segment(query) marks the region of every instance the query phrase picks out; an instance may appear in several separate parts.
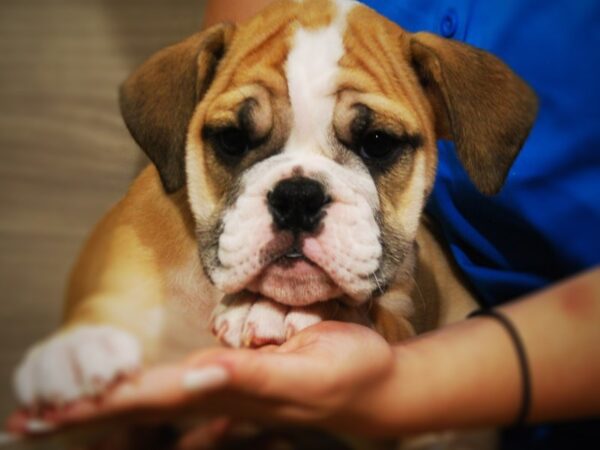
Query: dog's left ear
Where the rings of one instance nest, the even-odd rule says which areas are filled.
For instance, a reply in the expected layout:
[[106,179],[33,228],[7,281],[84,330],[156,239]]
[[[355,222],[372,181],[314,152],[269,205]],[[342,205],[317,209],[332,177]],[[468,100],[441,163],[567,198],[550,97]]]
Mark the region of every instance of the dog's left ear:
[[466,171],[478,190],[487,195],[496,194],[501,188],[510,168],[529,132],[537,115],[537,99],[531,88],[502,62],[490,54],[465,44],[441,38],[429,33],[415,33],[410,40],[411,61],[435,111],[436,121],[436,131],[439,137],[453,139],[460,159]]
[[196,34],[179,43],[159,51],[137,69],[123,84],[120,91],[120,107],[125,122],[132,136],[156,166],[166,193],[173,193],[185,185],[185,150],[188,126],[196,106],[208,89],[214,77],[218,63],[225,53],[233,35],[234,25],[222,23]]

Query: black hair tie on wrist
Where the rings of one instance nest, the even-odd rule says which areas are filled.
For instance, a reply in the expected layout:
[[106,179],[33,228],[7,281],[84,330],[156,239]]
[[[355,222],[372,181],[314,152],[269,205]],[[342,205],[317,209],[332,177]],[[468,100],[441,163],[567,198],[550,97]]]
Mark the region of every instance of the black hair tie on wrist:
[[531,383],[529,367],[524,345],[513,323],[502,313],[497,310],[491,309],[481,309],[471,313],[466,317],[471,318],[479,316],[486,316],[494,319],[502,325],[511,337],[516,351],[519,363],[522,381],[522,396],[520,408],[516,419],[513,426],[523,426],[529,414],[531,406]]

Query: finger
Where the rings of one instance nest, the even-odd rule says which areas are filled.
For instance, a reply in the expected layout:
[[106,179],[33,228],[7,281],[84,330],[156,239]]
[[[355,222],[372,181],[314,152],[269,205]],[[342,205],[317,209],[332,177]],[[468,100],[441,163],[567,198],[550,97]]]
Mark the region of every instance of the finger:
[[21,434],[25,432],[26,424],[28,418],[28,414],[23,410],[19,410],[14,412],[6,419],[5,424],[5,428],[8,432],[17,434]]
[[[185,367],[164,367],[147,371],[134,383],[118,386],[104,397],[95,402],[83,402],[71,408],[70,413],[84,420],[109,416],[128,414],[130,418],[134,415],[138,418],[154,417],[158,419],[164,414],[172,416],[178,413],[183,414],[195,413],[212,416],[231,414],[235,417],[250,420],[272,417],[270,413],[274,411],[274,417],[282,416],[278,411],[283,407],[295,403],[292,386],[300,387],[299,380],[305,378],[284,364],[271,358],[260,361],[259,352],[251,350],[243,351],[235,350],[222,355],[209,365],[189,370]],[[261,371],[272,372],[274,380],[260,387],[264,380]],[[274,372],[276,367],[284,369],[283,374]],[[224,369],[227,374],[223,379],[219,377]],[[238,364],[243,370],[235,369]],[[216,365],[217,361],[223,365]]]
[[0,447],[2,447],[16,444],[17,443],[22,440],[22,436],[21,436],[17,434],[10,433],[0,432]]
[[245,423],[249,422],[264,425],[286,422],[296,422],[303,423],[312,417],[310,408],[285,400],[269,399],[262,396],[251,395],[229,390],[211,392],[199,398],[186,409],[186,414],[193,416],[198,415],[217,417],[228,415],[233,421]]
[[260,347],[256,350],[263,352],[272,352],[276,351],[281,347],[277,345],[266,345],[261,347]]
[[196,426],[187,432],[180,438],[175,447],[175,450],[197,450],[202,449],[215,448],[218,444],[228,432],[232,424],[232,420],[226,417],[222,417],[210,421],[204,424]]
[[[227,373],[227,380],[222,387],[242,393],[273,399],[294,399],[296,393],[295,389],[290,389],[290,385],[296,388],[311,385],[319,362],[293,353],[283,353],[270,351],[264,352],[258,352],[254,350],[226,350],[206,358],[201,356],[190,366],[183,376],[183,383],[186,390],[191,394],[200,393],[206,391],[206,387],[202,381],[207,367],[223,367]],[[190,383],[189,379],[199,378],[200,383]]]
[[46,410],[38,411],[34,412],[23,409],[21,409],[14,412],[6,419],[5,428],[9,433],[20,436],[33,435],[41,435],[50,433],[55,431],[56,427],[52,411]]
[[58,412],[56,419],[59,424],[76,423],[115,415],[120,413],[148,409],[162,409],[175,408],[184,404],[188,396],[181,383],[184,370],[182,366],[174,365],[170,366],[160,366],[140,373],[135,376],[116,385],[110,389],[101,397],[93,399],[85,399],[72,404]]

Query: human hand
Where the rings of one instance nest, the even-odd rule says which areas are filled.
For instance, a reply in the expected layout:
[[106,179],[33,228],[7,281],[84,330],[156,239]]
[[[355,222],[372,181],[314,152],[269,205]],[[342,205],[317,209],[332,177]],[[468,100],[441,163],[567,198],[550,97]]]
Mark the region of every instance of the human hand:
[[99,400],[79,402],[54,412],[46,418],[57,426],[71,425],[118,416],[132,419],[170,417],[176,412],[195,412],[212,417],[225,416],[236,419],[273,423],[281,422],[323,426],[330,429],[350,430],[354,433],[368,433],[373,431],[372,423],[376,418],[377,401],[380,388],[393,372],[394,364],[393,350],[380,335],[365,327],[341,322],[324,322],[307,329],[292,338],[280,347],[266,347],[260,350],[238,349],[216,349],[197,353],[180,364],[154,368],[141,373],[134,379],[117,385]]

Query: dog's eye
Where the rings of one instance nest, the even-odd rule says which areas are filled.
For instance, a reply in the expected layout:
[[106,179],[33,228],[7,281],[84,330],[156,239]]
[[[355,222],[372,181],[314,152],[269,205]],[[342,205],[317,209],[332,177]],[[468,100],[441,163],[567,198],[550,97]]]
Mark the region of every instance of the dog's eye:
[[365,133],[359,142],[358,149],[361,157],[368,160],[379,160],[386,159],[394,155],[398,151],[402,149],[405,144],[402,140],[382,131],[375,130]]
[[247,133],[238,128],[233,127],[229,127],[216,132],[213,137],[215,146],[218,151],[228,156],[238,158],[244,156],[248,151],[250,147],[250,141]]

